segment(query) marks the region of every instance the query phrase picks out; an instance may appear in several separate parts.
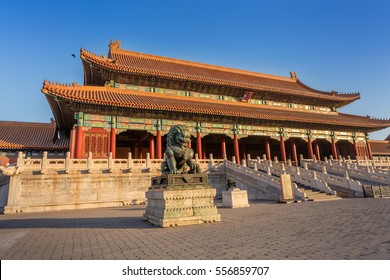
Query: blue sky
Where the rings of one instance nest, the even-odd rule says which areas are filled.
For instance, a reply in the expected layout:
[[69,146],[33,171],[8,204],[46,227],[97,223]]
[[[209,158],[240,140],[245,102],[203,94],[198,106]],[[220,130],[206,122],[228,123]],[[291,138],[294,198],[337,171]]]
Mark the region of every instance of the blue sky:
[[[380,118],[390,118],[390,1],[333,1],[274,1],[216,0],[146,1],[12,1],[2,2],[0,13],[0,120],[48,122],[52,115],[49,106],[40,90],[44,79],[66,83],[76,82],[83,84],[83,74],[81,62],[78,56],[81,47],[98,54],[107,56],[109,40],[122,40],[122,48],[147,53],[284,76],[289,76],[289,71],[295,71],[301,81],[314,88],[327,91],[351,92],[360,91],[361,99],[341,109],[345,113],[374,116]],[[372,139],[384,139],[390,132],[390,128],[370,134]]]

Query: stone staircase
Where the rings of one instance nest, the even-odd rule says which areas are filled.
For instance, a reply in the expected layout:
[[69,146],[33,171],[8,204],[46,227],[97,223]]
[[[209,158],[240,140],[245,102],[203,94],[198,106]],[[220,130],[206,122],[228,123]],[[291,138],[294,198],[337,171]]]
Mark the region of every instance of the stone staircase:
[[306,186],[304,186],[301,184],[297,184],[297,185],[301,192],[303,192],[305,195],[305,200],[308,201],[317,201],[315,202],[322,201],[327,201],[338,200],[342,199],[342,198],[336,195],[327,194],[325,193]]

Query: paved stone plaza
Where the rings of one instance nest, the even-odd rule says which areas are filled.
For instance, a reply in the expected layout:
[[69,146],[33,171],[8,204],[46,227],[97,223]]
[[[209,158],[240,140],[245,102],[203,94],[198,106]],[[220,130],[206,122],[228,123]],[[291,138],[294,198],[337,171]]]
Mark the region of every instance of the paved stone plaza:
[[390,259],[390,199],[344,199],[339,201],[319,202],[307,202],[296,204],[280,204],[264,202],[252,202],[249,208],[232,209],[218,208],[223,222],[201,225],[170,228],[159,228],[144,222],[142,218],[145,206],[134,206],[80,210],[70,210],[51,212],[0,216],[0,259]]

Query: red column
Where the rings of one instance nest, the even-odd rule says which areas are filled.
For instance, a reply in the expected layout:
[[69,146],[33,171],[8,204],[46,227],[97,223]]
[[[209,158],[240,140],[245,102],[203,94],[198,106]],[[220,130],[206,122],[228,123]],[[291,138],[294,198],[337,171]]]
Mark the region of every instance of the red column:
[[308,149],[309,159],[313,159],[313,153],[312,142],[310,137],[308,137]]
[[297,154],[295,141],[293,139],[291,143],[291,148],[293,155],[293,159],[297,167],[299,165],[298,163],[298,159]]
[[265,144],[266,154],[267,160],[271,160],[271,155],[270,144],[270,140],[268,136],[265,140]]
[[368,154],[370,159],[372,160],[373,158],[371,147],[371,146],[368,139],[367,138],[366,143]]
[[321,160],[320,156],[320,152],[318,143],[316,140],[314,143],[315,148],[315,152],[317,160]]
[[77,126],[76,131],[76,154],[75,158],[79,159],[82,158],[82,150],[83,144],[82,146],[83,135],[82,126]]
[[191,140],[188,144],[188,148],[192,148],[192,143]]
[[156,154],[157,159],[162,159],[162,139],[161,130],[157,130],[156,143],[156,150],[157,156]]
[[332,138],[332,155],[335,160],[339,159],[338,158],[338,155],[337,150],[336,143],[334,138]]
[[198,158],[201,159],[202,159],[202,148],[201,133],[199,132],[197,132],[197,150]]
[[110,137],[110,150],[112,154],[112,158],[115,159],[116,157],[116,128],[111,128]]
[[359,153],[356,140],[354,138],[353,143],[354,151],[355,155],[355,159],[358,159],[359,157]]
[[206,146],[204,142],[202,142],[202,150],[203,156],[202,157],[203,159],[207,159],[206,148]]
[[76,131],[75,127],[73,127],[70,133],[70,156],[71,158],[75,158],[76,139]]
[[236,163],[239,164],[240,164],[240,161],[239,146],[237,134],[234,134],[234,152],[236,160]]
[[285,148],[284,137],[282,136],[280,136],[280,150],[283,163],[284,162],[286,162],[286,152]]
[[154,139],[154,135],[150,134],[149,137],[149,148],[150,158],[153,159],[154,159],[155,155],[155,148]]
[[221,150],[222,158],[224,159],[226,156],[226,137],[224,134],[221,140]]

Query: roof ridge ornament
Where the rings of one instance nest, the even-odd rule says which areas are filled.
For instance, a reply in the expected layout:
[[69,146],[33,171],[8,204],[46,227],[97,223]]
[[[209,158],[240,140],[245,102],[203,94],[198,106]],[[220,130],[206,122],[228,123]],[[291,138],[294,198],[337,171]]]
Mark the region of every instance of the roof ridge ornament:
[[296,72],[290,71],[290,78],[295,81],[299,80],[298,79]]
[[111,52],[114,51],[119,51],[120,49],[121,41],[119,40],[115,41],[114,42],[111,38],[109,46]]

